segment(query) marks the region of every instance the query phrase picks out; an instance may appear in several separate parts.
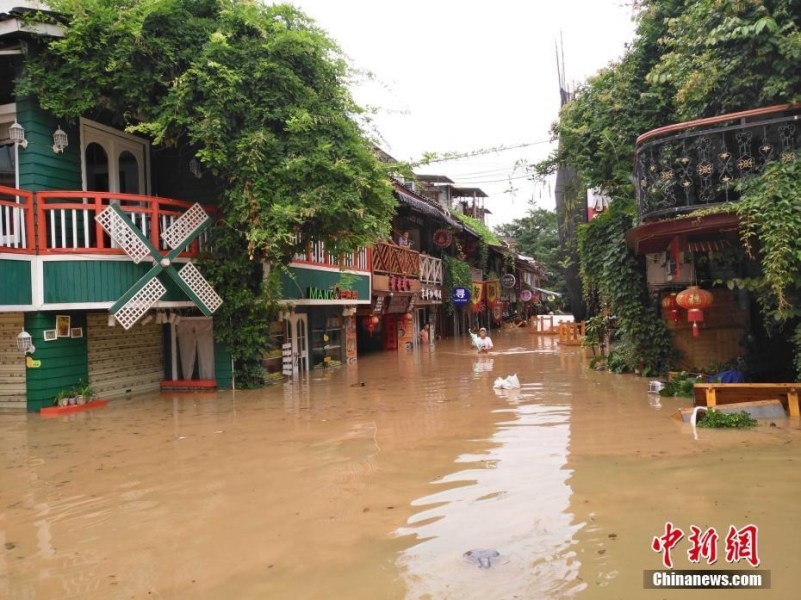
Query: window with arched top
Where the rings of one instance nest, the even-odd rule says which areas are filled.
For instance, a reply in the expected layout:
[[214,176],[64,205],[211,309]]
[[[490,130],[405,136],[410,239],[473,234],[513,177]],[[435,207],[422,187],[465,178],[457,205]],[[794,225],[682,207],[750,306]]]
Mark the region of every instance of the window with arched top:
[[140,167],[139,162],[134,154],[128,150],[124,150],[119,156],[118,161],[119,183],[119,192],[123,193],[140,194]]
[[84,157],[84,161],[87,191],[110,191],[110,179],[108,155],[102,144],[92,142],[86,146]]
[[146,196],[149,192],[148,178],[149,162],[149,144],[146,140],[86,119],[80,119],[81,144],[84,149],[84,186],[87,191],[103,191],[115,193],[142,194]]

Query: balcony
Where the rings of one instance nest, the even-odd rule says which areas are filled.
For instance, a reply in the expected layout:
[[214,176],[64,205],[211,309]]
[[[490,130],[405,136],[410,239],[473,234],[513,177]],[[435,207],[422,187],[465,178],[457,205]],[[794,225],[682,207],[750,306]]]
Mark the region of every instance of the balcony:
[[[334,254],[327,251],[324,242],[315,240],[306,244],[306,250],[293,255],[291,263],[297,264],[369,273],[371,269],[371,254],[367,248],[361,248],[354,253]],[[298,234],[296,242],[300,243],[300,238]]]
[[[0,186],[0,252],[45,255],[63,254],[102,255],[123,255],[123,251],[115,245],[93,217],[113,203],[117,204],[152,243],[155,247],[165,251],[169,249],[160,236],[193,203],[165,198],[139,195],[76,191],[54,191],[30,192]],[[200,235],[180,256],[195,257],[202,249],[205,237]],[[214,208],[204,207],[207,212],[214,213]]]
[[743,179],[762,172],[767,164],[777,161],[788,162],[794,161],[799,150],[797,121],[801,118],[801,105],[779,105],[666,126],[644,134],[636,141],[635,173],[640,222],[669,218],[698,209],[739,200],[736,184]]
[[372,272],[376,274],[420,280],[420,253],[415,251],[389,243],[378,243],[375,247],[373,258]]
[[434,257],[423,254],[424,255],[420,255],[420,279],[422,284],[433,285],[437,285],[441,286],[443,282],[443,273],[442,260]]

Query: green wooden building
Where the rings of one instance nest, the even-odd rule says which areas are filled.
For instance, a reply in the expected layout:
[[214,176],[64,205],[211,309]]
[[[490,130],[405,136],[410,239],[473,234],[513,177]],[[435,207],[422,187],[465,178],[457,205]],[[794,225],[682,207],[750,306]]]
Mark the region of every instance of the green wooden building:
[[[157,390],[171,382],[196,382],[224,387],[230,383],[230,354],[213,341],[214,319],[201,313],[195,304],[168,276],[158,276],[167,293],[127,330],[109,314],[109,310],[154,263],[147,259],[137,265],[94,219],[112,204],[120,208],[137,230],[161,252],[170,251],[160,235],[197,202],[212,215],[220,184],[202,170],[187,147],[151,151],[150,141],[110,127],[111,120],[81,118],[75,123],[60,122],[39,107],[35,98],[15,98],[12,94],[14,77],[24,66],[25,47],[34,40],[21,12],[10,11],[0,14],[0,119],[0,407],[35,410],[52,404],[57,394],[85,381],[90,383],[98,397],[111,398]],[[202,249],[202,236],[175,258],[176,267],[194,260]],[[27,332],[36,351],[23,354],[16,342]],[[61,35],[57,26],[47,26],[49,35]]]

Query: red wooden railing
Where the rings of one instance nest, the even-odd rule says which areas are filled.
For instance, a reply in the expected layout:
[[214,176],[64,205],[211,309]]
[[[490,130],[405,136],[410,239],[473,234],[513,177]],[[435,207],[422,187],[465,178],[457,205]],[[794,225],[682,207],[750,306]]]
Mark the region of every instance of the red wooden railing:
[[420,253],[415,251],[392,244],[383,242],[376,244],[373,259],[373,272],[383,274],[404,276],[408,278],[416,279],[420,278]]
[[4,186],[0,186],[0,251],[14,253],[34,253],[35,236],[33,208],[33,193]]
[[[66,191],[45,191],[36,193],[36,210],[39,229],[37,249],[40,254],[123,254],[122,250],[115,247],[109,237],[95,220],[95,216],[112,203],[117,204],[157,249],[168,250],[160,236],[180,215],[194,204],[189,202],[160,197],[102,192]],[[191,244],[183,255],[194,256],[202,249],[204,235]],[[203,207],[208,213],[213,214],[213,208]]]
[[325,243],[321,241],[312,241],[307,244],[304,252],[300,252],[295,254],[292,259],[292,263],[314,265],[369,273],[371,269],[372,252],[367,248],[361,248],[356,253],[333,254],[326,251]]

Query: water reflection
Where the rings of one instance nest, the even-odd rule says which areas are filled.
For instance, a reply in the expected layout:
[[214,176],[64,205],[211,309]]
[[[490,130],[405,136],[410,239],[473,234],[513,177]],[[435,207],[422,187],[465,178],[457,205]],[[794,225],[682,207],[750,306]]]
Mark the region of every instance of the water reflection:
[[[413,501],[411,505],[422,508],[396,533],[401,536],[414,535],[420,542],[401,553],[398,562],[404,574],[408,598],[504,598],[521,597],[542,599],[571,597],[586,587],[577,577],[580,565],[573,548],[574,535],[581,525],[576,525],[568,511],[571,493],[568,482],[571,472],[564,468],[568,453],[570,407],[566,405],[546,405],[529,403],[533,393],[523,390],[495,390],[496,395],[507,400],[511,407],[495,412],[510,419],[499,422],[497,431],[489,440],[477,441],[483,449],[471,454],[463,454],[455,461],[466,467],[432,482],[438,491]],[[475,548],[496,549],[501,557],[492,560],[492,569],[480,568],[463,558],[464,553]]]

